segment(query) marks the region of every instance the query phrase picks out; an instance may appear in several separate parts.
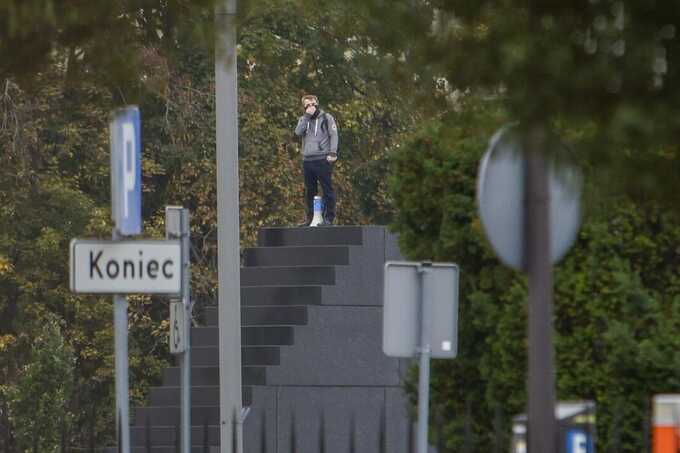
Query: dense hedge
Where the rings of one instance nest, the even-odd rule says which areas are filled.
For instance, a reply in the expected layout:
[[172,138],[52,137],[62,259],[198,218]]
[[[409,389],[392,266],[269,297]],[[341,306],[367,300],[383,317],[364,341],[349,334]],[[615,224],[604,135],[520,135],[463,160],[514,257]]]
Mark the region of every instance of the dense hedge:
[[[409,258],[456,262],[461,267],[461,290],[459,358],[449,361],[435,361],[433,370],[432,423],[443,430],[447,446],[455,451],[463,445],[466,434],[478,452],[489,452],[497,442],[503,450],[508,446],[512,416],[525,411],[526,398],[526,277],[500,265],[483,235],[475,203],[475,181],[478,163],[493,132],[507,120],[496,103],[469,97],[454,111],[427,123],[391,156],[390,192],[397,210],[392,228],[400,235],[400,246]],[[645,438],[652,394],[680,391],[680,275],[680,227],[672,214],[653,204],[613,196],[600,188],[605,184],[592,169],[587,169],[584,222],[574,248],[555,269],[555,308],[557,391],[559,400],[592,399],[597,403],[598,451],[640,452],[649,440]]]

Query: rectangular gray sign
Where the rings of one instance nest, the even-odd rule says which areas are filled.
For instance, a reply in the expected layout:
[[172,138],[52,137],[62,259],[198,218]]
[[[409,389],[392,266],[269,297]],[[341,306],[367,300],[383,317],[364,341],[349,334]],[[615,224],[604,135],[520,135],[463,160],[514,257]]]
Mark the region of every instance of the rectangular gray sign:
[[[385,266],[384,282],[383,331],[383,349],[385,354],[392,357],[415,357],[420,347],[421,318],[422,308],[421,302],[423,297],[428,299],[431,306],[432,319],[422,320],[429,324],[427,329],[430,333],[429,344],[432,358],[456,358],[458,346],[458,312],[459,270],[455,264],[445,263],[432,263],[429,267],[416,262],[387,262]],[[421,280],[420,272],[422,272],[422,289]]]

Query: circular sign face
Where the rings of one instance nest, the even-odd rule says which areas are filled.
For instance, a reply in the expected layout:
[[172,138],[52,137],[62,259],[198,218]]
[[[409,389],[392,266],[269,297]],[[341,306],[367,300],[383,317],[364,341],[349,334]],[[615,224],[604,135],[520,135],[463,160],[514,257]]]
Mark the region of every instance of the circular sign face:
[[[498,256],[507,265],[518,270],[524,270],[524,205],[526,199],[524,181],[525,157],[518,133],[511,127],[504,127],[494,134],[480,164],[477,183],[477,199],[480,217],[487,237]],[[565,255],[576,237],[581,222],[580,207],[580,197],[582,182],[581,174],[575,167],[564,162],[551,159],[548,164],[549,172],[548,178],[550,205],[549,211],[550,219],[551,261],[555,264]]]

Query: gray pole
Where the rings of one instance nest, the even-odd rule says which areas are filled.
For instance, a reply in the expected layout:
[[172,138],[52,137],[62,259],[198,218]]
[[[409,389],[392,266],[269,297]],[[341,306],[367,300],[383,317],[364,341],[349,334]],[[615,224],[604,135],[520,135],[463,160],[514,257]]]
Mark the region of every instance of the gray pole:
[[182,270],[182,297],[183,307],[185,311],[185,324],[184,328],[185,340],[185,350],[180,359],[181,369],[181,387],[182,393],[181,397],[182,453],[191,453],[191,333],[192,305],[190,290],[190,218],[188,209],[182,209],[181,216]]
[[419,282],[420,288],[419,293],[420,299],[420,351],[419,376],[418,409],[417,448],[418,453],[428,453],[428,429],[429,407],[430,360],[431,352],[430,340],[432,324],[432,303],[430,295],[427,290],[428,286],[426,281],[429,267],[432,263],[425,262],[418,268]]
[[180,385],[181,427],[180,436],[182,453],[191,453],[191,325],[193,304],[191,299],[190,248],[190,219],[189,210],[181,207],[167,206],[166,211],[166,239],[180,239],[182,251],[182,301],[184,312],[183,338],[185,347],[184,351],[179,355],[180,373]]
[[[128,305],[126,297],[121,295],[113,295],[114,311],[114,333],[115,375],[116,403],[116,430],[118,453],[130,453],[129,408],[129,384],[128,361],[128,315],[127,313]],[[114,228],[112,238],[115,242],[121,238]]]
[[233,453],[235,443],[237,452],[242,452],[242,418],[241,377],[240,296],[239,211],[237,88],[236,22],[236,0],[220,0],[216,3],[215,16],[216,42],[215,49],[216,117],[218,224],[219,323],[220,395],[220,453]]
[[552,326],[552,267],[550,255],[550,239],[548,173],[545,152],[546,143],[545,130],[539,126],[529,131],[526,149],[528,150],[525,171],[525,187],[527,199],[525,210],[525,259],[529,285],[528,356],[528,439],[529,453],[547,453],[554,452],[556,448],[555,399],[555,382]]

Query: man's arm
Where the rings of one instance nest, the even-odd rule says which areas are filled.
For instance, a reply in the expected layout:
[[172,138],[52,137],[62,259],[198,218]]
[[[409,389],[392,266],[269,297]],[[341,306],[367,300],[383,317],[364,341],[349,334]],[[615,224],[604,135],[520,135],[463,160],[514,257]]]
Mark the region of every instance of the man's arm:
[[295,134],[298,136],[304,136],[308,127],[310,116],[306,114],[302,116],[301,116],[295,129]]
[[332,115],[326,114],[328,122],[328,131],[330,138],[330,154],[337,154],[339,141],[338,131],[337,124],[334,119]]

